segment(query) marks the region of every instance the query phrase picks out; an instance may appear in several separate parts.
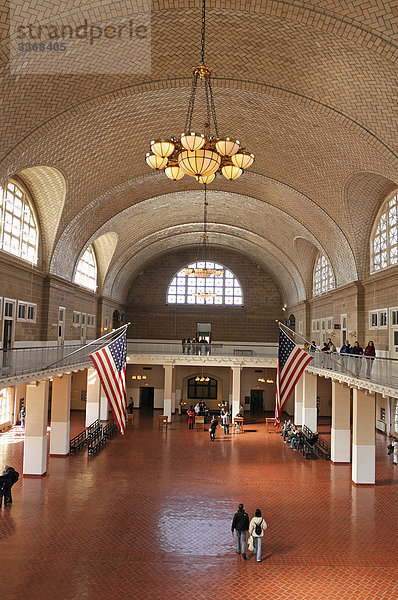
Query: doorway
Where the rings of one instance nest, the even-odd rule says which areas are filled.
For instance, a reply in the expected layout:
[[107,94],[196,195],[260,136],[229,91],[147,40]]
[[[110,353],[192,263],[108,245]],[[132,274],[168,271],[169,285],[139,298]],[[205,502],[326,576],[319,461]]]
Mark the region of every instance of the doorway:
[[11,356],[9,352],[5,352],[4,350],[9,350],[13,347],[14,337],[14,318],[16,306],[16,300],[4,299],[3,329],[3,367],[9,366],[11,361],[10,360]]
[[140,387],[139,403],[139,407],[140,409],[153,410],[154,406],[154,387]]
[[264,408],[263,406],[264,398],[264,390],[258,389],[252,389],[250,392],[250,409],[252,413],[263,412]]

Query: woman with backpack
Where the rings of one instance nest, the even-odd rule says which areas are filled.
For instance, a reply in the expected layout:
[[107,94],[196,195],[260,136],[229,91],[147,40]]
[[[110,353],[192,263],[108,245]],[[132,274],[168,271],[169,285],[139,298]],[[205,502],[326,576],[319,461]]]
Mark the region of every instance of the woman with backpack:
[[256,508],[255,515],[251,520],[249,527],[249,533],[253,539],[253,550],[257,557],[257,562],[262,562],[261,553],[262,539],[265,531],[267,527],[266,523],[262,517],[261,510]]

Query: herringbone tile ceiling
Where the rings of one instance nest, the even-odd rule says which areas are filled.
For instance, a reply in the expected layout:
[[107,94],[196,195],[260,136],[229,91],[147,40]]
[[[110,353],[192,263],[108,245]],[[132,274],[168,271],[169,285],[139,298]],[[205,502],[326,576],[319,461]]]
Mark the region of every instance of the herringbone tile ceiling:
[[[280,279],[292,302],[306,297],[312,265],[295,250],[295,238],[307,240],[312,256],[318,249],[328,254],[339,285],[366,276],[369,234],[383,198],[398,186],[397,109],[397,45],[398,2],[315,1],[307,2],[262,1],[225,3],[220,0],[209,0],[207,14],[207,63],[213,68],[216,106],[221,133],[237,137],[257,156],[251,171],[234,183],[217,178],[210,188],[209,220],[215,243],[249,253]],[[44,72],[34,51],[9,60],[9,45],[4,35],[1,66],[3,125],[0,140],[0,180],[19,174],[33,192],[45,243],[40,267],[69,279],[84,248],[102,234],[113,232],[119,235],[115,253],[98,261],[109,269],[100,276],[108,293],[123,294],[116,278],[130,281],[136,271],[160,253],[178,246],[195,244],[202,219],[201,187],[188,177],[175,183],[149,170],[143,159],[151,138],[181,133],[190,91],[190,68],[199,61],[201,1],[154,2],[151,8],[129,1],[96,0],[79,7],[75,2],[13,2],[11,16],[3,0],[0,23],[15,43],[16,26],[33,23],[117,23],[144,13],[151,25],[149,45],[132,49],[129,40],[121,38],[101,52],[89,42],[56,63],[58,72]],[[193,125],[201,129],[205,116],[200,109]]]

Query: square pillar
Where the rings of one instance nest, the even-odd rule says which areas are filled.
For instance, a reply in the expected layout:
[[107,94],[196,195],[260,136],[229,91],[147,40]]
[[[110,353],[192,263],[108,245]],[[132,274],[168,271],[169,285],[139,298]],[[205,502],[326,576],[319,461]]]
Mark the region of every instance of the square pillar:
[[71,391],[71,375],[64,374],[60,377],[53,378],[52,393],[51,416],[50,454],[53,455],[65,456],[69,454],[70,430],[70,413]]
[[171,394],[172,404],[172,413],[174,414],[176,410],[176,368],[173,368],[172,375],[172,390]]
[[23,474],[41,476],[46,473],[47,459],[47,433],[49,382],[46,380],[27,385],[25,403],[26,408],[25,427],[24,453],[23,464]]
[[353,389],[353,433],[352,456],[352,481],[356,484],[375,484],[375,397],[374,393],[368,393],[364,390]]
[[163,410],[163,414],[168,417],[168,422],[171,423],[172,405],[172,392],[173,370],[173,365],[163,365],[164,371],[164,391]]
[[100,402],[101,384],[97,372],[94,368],[87,368],[87,390],[86,411],[86,415],[85,426],[87,427],[100,418]]
[[303,425],[306,425],[309,429],[315,433],[317,429],[317,375],[304,371],[303,376]]
[[100,420],[103,421],[108,421],[109,417],[109,404],[103,388],[101,384],[100,397]]
[[332,416],[331,439],[331,461],[337,463],[349,463],[351,458],[351,436],[350,413],[350,388],[345,384],[332,379]]
[[241,396],[241,367],[231,367],[232,375],[232,418],[232,423],[235,416],[239,413]]
[[303,376],[301,376],[295,387],[294,415],[294,421],[295,425],[299,426],[303,426]]

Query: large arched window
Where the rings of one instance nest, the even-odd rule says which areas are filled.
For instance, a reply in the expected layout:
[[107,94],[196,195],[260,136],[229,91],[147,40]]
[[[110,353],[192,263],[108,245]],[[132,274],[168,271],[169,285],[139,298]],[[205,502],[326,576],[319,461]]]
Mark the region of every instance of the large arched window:
[[371,271],[373,272],[398,264],[398,193],[385,202],[378,217],[377,225],[371,240]]
[[330,263],[326,256],[320,253],[319,253],[316,261],[313,276],[313,296],[319,295],[324,293],[335,287],[335,280],[332,268]]
[[4,251],[35,264],[37,264],[38,256],[38,229],[28,195],[22,188],[12,181],[8,181],[4,187],[0,187],[0,248]]
[[[172,304],[198,304],[239,306],[243,306],[243,296],[241,287],[239,282],[233,273],[222,265],[208,260],[206,263],[200,262],[191,263],[179,271],[173,278],[169,285],[167,296],[167,303]],[[206,278],[196,277],[186,272],[195,269],[205,269],[203,268],[221,271],[220,275],[214,274]]]
[[93,291],[96,291],[97,285],[97,265],[94,251],[91,244],[85,251],[79,262],[77,266],[75,275],[74,282],[80,285]]

